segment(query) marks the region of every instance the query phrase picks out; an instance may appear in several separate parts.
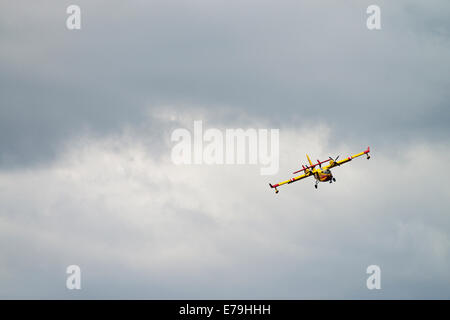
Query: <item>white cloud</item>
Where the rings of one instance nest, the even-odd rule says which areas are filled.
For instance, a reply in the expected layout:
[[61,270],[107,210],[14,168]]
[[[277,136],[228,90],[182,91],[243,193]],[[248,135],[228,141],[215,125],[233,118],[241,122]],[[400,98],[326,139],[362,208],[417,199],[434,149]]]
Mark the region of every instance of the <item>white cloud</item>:
[[[449,282],[444,270],[449,266],[449,221],[442,209],[448,207],[448,173],[439,170],[440,181],[435,179],[426,165],[437,159],[448,161],[450,155],[444,145],[419,145],[409,150],[400,150],[396,158],[373,146],[372,160],[358,159],[333,171],[338,181],[334,184],[320,184],[316,191],[311,179],[280,188],[280,193],[276,196],[267,184],[287,177],[305,161],[304,152],[321,159],[339,152],[342,156],[358,152],[367,146],[329,145],[329,137],[334,133],[325,125],[313,128],[280,128],[281,170],[276,177],[260,176],[258,166],[175,166],[169,161],[170,145],[166,146],[167,157],[155,154],[142,133],[128,129],[119,134],[100,138],[87,135],[74,140],[55,162],[46,167],[1,172],[0,177],[0,226],[3,243],[16,243],[21,252],[4,246],[0,250],[1,260],[6,262],[1,271],[3,278],[20,279],[20,272],[32,272],[34,263],[43,266],[42,272],[55,283],[64,283],[64,274],[50,274],[54,264],[83,262],[87,273],[99,273],[106,265],[123,285],[104,294],[100,287],[111,285],[101,279],[89,292],[93,297],[126,296],[125,292],[133,291],[133,274],[141,274],[141,285],[163,290],[136,294],[140,297],[157,297],[160,293],[173,298],[186,297],[289,297],[344,297],[365,296],[358,287],[365,282],[365,268],[372,263],[379,263],[403,279],[403,267],[411,263],[407,276],[412,282],[425,271],[435,275],[434,281]],[[2,287],[0,294],[8,298],[15,289],[17,295],[35,297],[63,295],[68,293],[50,293],[44,286],[38,290],[19,286],[16,281],[16,287]],[[399,286],[385,296],[405,297],[407,289]],[[354,274],[354,270],[361,272],[362,280]],[[422,296],[418,288],[415,295]]]

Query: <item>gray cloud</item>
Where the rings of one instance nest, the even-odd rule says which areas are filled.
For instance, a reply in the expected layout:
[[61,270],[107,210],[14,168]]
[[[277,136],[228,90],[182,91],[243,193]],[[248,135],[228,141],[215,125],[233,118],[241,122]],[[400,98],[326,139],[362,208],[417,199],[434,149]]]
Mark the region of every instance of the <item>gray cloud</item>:
[[[402,149],[403,156],[393,160],[389,154],[375,152],[371,161],[358,159],[348,167],[334,170],[338,181],[335,185],[320,185],[320,192],[315,191],[310,180],[285,188],[275,197],[266,182],[287,177],[286,169],[274,178],[262,177],[254,166],[173,166],[169,159],[157,159],[139,135],[129,133],[104,139],[86,138],[70,145],[69,149],[52,167],[0,174],[2,244],[3,278],[2,297],[121,298],[436,298],[448,298],[448,276],[450,239],[448,235],[449,221],[444,209],[448,207],[449,187],[438,182],[424,170],[411,174],[417,167],[438,157],[448,161],[448,149],[437,144],[416,146],[413,150]],[[318,154],[330,149],[328,135],[321,130],[308,128],[303,130],[284,128],[281,143],[282,167],[299,161],[298,152],[289,148],[295,141]],[[64,289],[64,267],[75,262],[84,271],[82,292],[73,294]],[[383,272],[382,292],[369,292],[365,287],[365,268],[371,264],[381,265]],[[13,238],[14,247],[7,246]],[[346,150],[342,143],[337,149]]]
[[322,121],[334,126],[344,139],[361,137],[361,143],[369,139],[380,145],[387,140],[399,144],[423,135],[433,139],[447,140],[449,51],[448,33],[449,9],[445,2],[436,0],[433,6],[417,2],[379,3],[383,11],[382,32],[369,32],[365,27],[367,3],[342,4],[331,2],[317,4],[288,1],[276,5],[268,1],[231,2],[181,1],[175,3],[135,1],[132,5],[85,1],[79,3],[83,10],[83,29],[79,32],[69,32],[64,28],[66,3],[49,1],[34,4],[2,3],[2,47],[6,48],[1,59],[2,106],[1,110],[2,164],[9,165],[45,160],[58,151],[61,141],[87,127],[100,133],[111,133],[125,123],[137,123],[148,106],[177,103],[199,105],[215,108],[225,106],[233,110],[243,109],[253,114],[271,118],[274,124]]
[[[344,4],[332,2],[210,1],[135,1],[124,3],[105,1],[77,1],[82,9],[82,31],[65,30],[65,10],[71,1],[3,2],[0,6],[0,238],[0,297],[81,298],[449,298],[449,236],[447,172],[440,170],[436,177],[431,166],[448,161],[449,23],[450,6],[444,1],[379,1],[382,12],[382,31],[368,31],[365,26],[367,1]],[[315,193],[310,182],[289,186],[276,197],[269,196],[266,177],[260,177],[255,167],[173,167],[167,158],[170,153],[169,135],[173,128],[191,124],[194,119],[204,119],[209,127],[280,127],[282,143],[280,173],[269,181],[286,178],[308,152],[317,157],[351,153],[370,144],[374,150],[373,161],[356,160],[349,167],[336,169],[338,184]],[[64,289],[65,267],[76,262],[82,267],[84,288],[79,294]],[[370,293],[364,286],[368,264],[379,264],[383,271],[383,291]]]

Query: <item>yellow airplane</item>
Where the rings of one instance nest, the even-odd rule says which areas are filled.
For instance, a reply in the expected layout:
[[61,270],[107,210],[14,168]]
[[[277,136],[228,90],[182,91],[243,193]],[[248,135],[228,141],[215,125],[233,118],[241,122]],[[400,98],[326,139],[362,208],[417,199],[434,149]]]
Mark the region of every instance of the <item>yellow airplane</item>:
[[[330,169],[334,167],[339,166],[350,161],[355,158],[366,154],[368,159],[370,159],[370,147],[368,147],[367,150],[352,156],[350,156],[343,160],[338,161],[339,156],[334,159],[330,157],[326,160],[322,161],[317,160],[316,164],[312,163],[308,155],[306,155],[310,166],[306,166],[302,165],[302,169],[294,172],[294,174],[304,171],[304,174],[279,183],[274,185],[269,183],[270,187],[275,189],[275,193],[279,193],[278,187],[285,184],[289,184],[303,179],[310,176],[314,176],[316,180],[315,185],[316,190],[319,182],[324,182],[328,181],[331,183],[336,180],[331,173]],[[322,168],[322,164],[329,161],[329,165]],[[315,168],[317,166],[320,168]]]

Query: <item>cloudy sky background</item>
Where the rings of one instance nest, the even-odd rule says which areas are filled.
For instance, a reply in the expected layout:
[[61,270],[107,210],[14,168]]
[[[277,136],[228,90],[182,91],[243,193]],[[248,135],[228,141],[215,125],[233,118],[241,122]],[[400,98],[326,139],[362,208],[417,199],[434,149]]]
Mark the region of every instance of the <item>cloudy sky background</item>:
[[[450,175],[445,165],[449,163],[450,5],[447,1],[247,1],[1,1],[0,10],[0,298],[148,298],[155,299],[202,298],[308,298],[450,298]],[[172,130],[181,127],[192,129],[193,120],[203,120],[204,128],[280,128],[280,171],[275,176],[259,176],[259,166],[174,166],[170,160]],[[334,172],[336,184],[321,184],[315,191],[312,178],[280,189],[276,197],[267,185],[286,178],[305,161],[305,153],[320,159],[338,155],[344,156],[363,151],[369,144],[373,150],[371,161],[360,158]],[[82,269],[82,291],[67,291],[65,268],[74,263]],[[367,290],[365,269],[373,263],[382,267],[382,290]],[[82,9],[82,30],[66,30],[66,7],[77,3]],[[371,3],[381,6],[382,31],[368,31],[366,9]]]

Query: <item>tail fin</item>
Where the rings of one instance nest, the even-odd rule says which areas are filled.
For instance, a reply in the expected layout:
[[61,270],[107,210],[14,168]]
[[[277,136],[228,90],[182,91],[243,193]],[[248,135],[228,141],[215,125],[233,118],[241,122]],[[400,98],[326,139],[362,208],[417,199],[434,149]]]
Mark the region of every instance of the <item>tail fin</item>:
[[306,153],[306,156],[308,160],[310,165],[312,166],[313,165],[308,155]]

